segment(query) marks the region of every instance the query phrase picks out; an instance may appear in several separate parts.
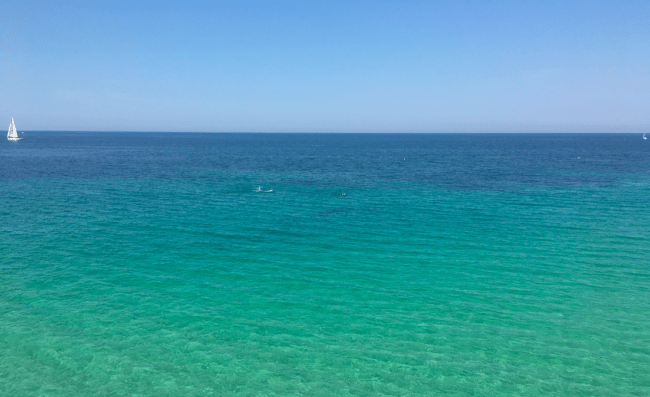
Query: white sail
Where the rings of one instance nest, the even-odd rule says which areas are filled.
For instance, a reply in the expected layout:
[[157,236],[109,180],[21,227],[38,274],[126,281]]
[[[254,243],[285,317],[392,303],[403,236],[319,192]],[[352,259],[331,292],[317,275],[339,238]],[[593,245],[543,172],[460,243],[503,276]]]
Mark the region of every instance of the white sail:
[[18,137],[15,125],[13,118],[12,119],[11,124],[10,124],[7,137],[8,140],[15,141],[22,139]]
[[12,121],[9,127],[8,134],[7,138],[13,138],[17,137],[16,129],[15,128],[15,124],[12,118]]

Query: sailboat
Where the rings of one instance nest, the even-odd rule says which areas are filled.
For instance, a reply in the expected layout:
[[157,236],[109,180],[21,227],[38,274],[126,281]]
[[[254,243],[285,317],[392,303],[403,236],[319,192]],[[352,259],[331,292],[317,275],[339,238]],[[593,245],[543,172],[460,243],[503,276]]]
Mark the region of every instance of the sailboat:
[[648,139],[646,138],[646,134],[644,131],[643,138],[644,140]]
[[21,139],[23,139],[18,137],[16,129],[13,118],[12,119],[11,124],[10,124],[8,132],[7,139],[14,142],[19,140]]

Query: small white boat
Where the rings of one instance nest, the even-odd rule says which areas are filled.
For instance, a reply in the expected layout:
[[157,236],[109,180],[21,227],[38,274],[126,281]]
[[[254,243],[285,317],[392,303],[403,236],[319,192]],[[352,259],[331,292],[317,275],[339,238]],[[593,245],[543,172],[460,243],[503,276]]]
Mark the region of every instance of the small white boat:
[[10,124],[8,132],[7,139],[14,142],[19,140],[21,139],[23,139],[18,137],[15,125],[13,118],[12,119],[11,124]]
[[643,139],[646,140],[647,138],[646,137],[646,133],[643,134]]

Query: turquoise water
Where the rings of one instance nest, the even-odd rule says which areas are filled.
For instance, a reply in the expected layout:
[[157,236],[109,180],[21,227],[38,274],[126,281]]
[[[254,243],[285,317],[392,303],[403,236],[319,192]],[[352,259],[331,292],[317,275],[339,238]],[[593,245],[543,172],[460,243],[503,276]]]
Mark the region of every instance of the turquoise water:
[[1,143],[0,214],[0,396],[432,396],[650,395],[650,148],[636,135],[377,135],[33,133],[17,144]]

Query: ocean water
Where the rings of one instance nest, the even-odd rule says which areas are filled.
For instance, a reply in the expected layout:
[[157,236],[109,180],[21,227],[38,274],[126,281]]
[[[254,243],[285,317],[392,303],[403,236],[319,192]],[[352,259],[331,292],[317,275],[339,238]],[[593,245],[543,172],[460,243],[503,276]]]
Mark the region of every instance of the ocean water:
[[213,134],[26,132],[18,143],[0,142],[0,396],[650,396],[650,143],[633,134]]

